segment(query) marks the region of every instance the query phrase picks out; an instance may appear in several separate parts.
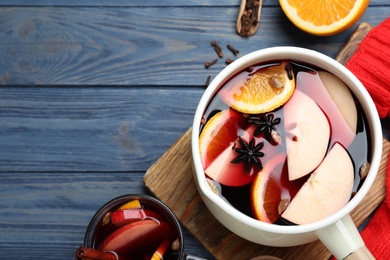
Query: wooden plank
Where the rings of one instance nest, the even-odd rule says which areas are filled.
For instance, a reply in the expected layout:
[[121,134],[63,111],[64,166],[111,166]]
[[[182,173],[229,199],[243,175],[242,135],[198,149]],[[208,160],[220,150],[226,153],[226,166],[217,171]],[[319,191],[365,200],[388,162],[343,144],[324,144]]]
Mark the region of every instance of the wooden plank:
[[[77,247],[83,243],[84,233],[91,218],[102,205],[115,197],[127,194],[143,194],[148,193],[142,183],[144,171],[136,172],[68,172],[63,173],[57,172],[11,172],[0,172],[0,196],[1,200],[0,215],[0,259],[37,259],[74,259],[73,255]],[[194,254],[209,256],[206,250],[202,250],[200,245],[185,229],[186,245],[186,252]]]
[[103,173],[69,172],[65,173],[19,172],[0,172],[0,195],[1,200],[0,215],[1,257],[7,256],[8,259],[55,259],[72,259],[75,250],[83,241],[84,233],[89,221],[97,209],[107,201],[117,196],[132,192],[143,192],[135,183],[142,172],[128,174],[107,172]]
[[[12,8],[0,8],[0,85],[68,85],[72,86],[85,85],[107,85],[114,86],[143,85],[200,86],[204,84],[207,75],[215,76],[225,66],[225,60],[221,59],[207,71],[204,67],[204,63],[217,57],[210,45],[211,40],[216,39],[225,48],[228,43],[240,50],[240,56],[262,48],[280,45],[292,45],[318,50],[334,58],[343,44],[348,38],[354,28],[332,37],[315,37],[302,32],[290,23],[278,7],[263,8],[261,24],[256,34],[247,39],[237,35],[234,25],[236,20],[237,7],[183,7],[161,8],[156,7],[142,8],[117,8],[113,7],[99,8],[79,7],[70,9],[66,7],[16,7]],[[370,8],[364,15],[364,19],[374,25],[389,16],[390,5]],[[224,48],[227,57],[233,58],[232,54]]]
[[[146,1],[142,0],[112,0],[108,1],[104,0],[86,0],[82,1],[72,0],[63,1],[55,0],[37,0],[33,1],[27,0],[3,0],[1,3],[2,6],[51,6],[49,7],[57,6],[92,6],[101,7],[120,6],[125,7],[154,6],[158,6],[162,7],[167,6],[238,6],[239,2],[235,0],[227,0],[223,1],[213,0],[192,0],[182,1],[181,0],[179,4],[176,0],[167,0],[163,1],[155,0],[150,0]],[[262,5],[269,6],[279,6],[279,0],[264,0]],[[371,0],[370,3],[371,6],[380,5],[385,5],[389,2],[384,3],[385,0]]]
[[346,44],[340,51],[336,58],[341,64],[345,65],[347,62],[353,55],[357,50],[361,41],[362,37],[363,39],[371,29],[372,28],[370,24],[366,22],[362,22],[357,28]]
[[32,170],[60,172],[65,171],[144,171],[159,158],[192,123],[192,119],[196,106],[204,89],[186,88],[179,89],[166,87],[126,88],[100,87],[95,88],[81,87],[51,87],[35,88],[24,87],[0,88],[0,171],[28,171]]
[[[283,259],[328,259],[332,255],[321,242],[317,241],[301,246],[284,248],[270,247],[255,244],[245,240],[232,233],[216,220],[204,204],[197,190],[193,179],[191,155],[191,128],[146,172],[144,179],[145,184],[154,194],[171,208],[182,222],[217,259],[248,259],[260,255],[272,255],[280,257]],[[390,148],[390,143],[385,139],[383,139],[383,152],[380,169],[373,185],[363,202],[350,214],[358,227],[376,208],[383,201],[385,194],[385,183],[387,160]],[[356,43],[356,38],[360,42],[368,32],[370,28],[369,24],[364,23],[360,25],[351,39],[342,50],[342,55],[338,56],[338,60],[345,64],[344,55],[350,55],[352,48],[348,48],[352,43]],[[173,183],[176,189],[167,189],[167,187],[172,187]]]
[[[81,1],[73,0],[62,1],[54,0],[37,0],[33,1],[25,0],[3,0],[1,3],[2,6],[47,6],[54,7],[58,6],[61,7],[65,6],[78,7],[82,6],[87,7],[142,7],[158,6],[160,7],[183,6],[238,6],[237,1],[233,0],[218,1],[214,0],[194,0],[180,1],[179,3],[175,0],[164,0],[166,1],[150,0],[146,1],[140,0],[112,0],[108,1],[102,0],[85,0]],[[278,3],[277,0],[270,0],[266,2],[274,5]]]

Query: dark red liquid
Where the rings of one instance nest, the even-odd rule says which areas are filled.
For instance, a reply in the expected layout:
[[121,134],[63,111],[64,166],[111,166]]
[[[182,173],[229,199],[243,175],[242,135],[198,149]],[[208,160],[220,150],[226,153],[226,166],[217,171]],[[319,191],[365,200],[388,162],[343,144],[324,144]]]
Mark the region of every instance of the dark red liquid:
[[[168,217],[163,212],[153,205],[149,205],[146,203],[141,203],[143,212],[147,212],[144,219],[152,219],[163,224],[162,233],[156,235],[156,233],[143,235],[140,242],[131,245],[119,252],[113,251],[118,254],[120,260],[142,260],[151,258],[165,237],[166,233],[169,233],[170,241],[168,248],[164,255],[163,254],[164,259],[173,260],[177,260],[181,250],[173,250],[171,245],[175,239],[179,243],[180,231],[175,226],[172,220]],[[93,248],[99,249],[104,242],[104,240],[114,232],[120,228],[112,224],[111,222],[107,224],[103,224],[103,217],[98,223],[95,229],[94,235]],[[113,212],[121,206],[119,205],[107,210],[107,212]]]
[[[353,191],[351,196],[356,193],[362,182],[359,173],[360,168],[364,163],[369,161],[371,151],[369,148],[369,135],[366,121],[360,105],[355,97],[355,102],[357,109],[358,118],[356,135],[350,145],[346,149],[352,160],[355,174]],[[246,214],[253,217],[250,201],[250,194],[251,184],[239,187],[232,187],[220,185],[222,196],[237,209]],[[297,180],[293,181],[290,185],[286,185],[286,180],[288,183],[287,171],[285,170],[275,174],[279,177],[273,177],[272,181],[280,187],[280,193],[287,192],[294,196],[299,189],[304,183],[310,174]],[[214,115],[219,112],[229,108],[217,93],[211,101],[204,115],[206,122]],[[225,85],[232,81],[243,81],[254,73],[259,69],[268,66],[274,65],[275,63],[261,64],[257,66],[253,66],[253,70],[248,71],[244,70],[233,76],[224,83]],[[316,74],[317,68],[293,62],[291,62],[293,69],[295,80],[297,77],[298,73]],[[285,144],[286,132],[283,122],[284,119],[283,106],[273,111],[265,113],[271,113],[280,118],[282,122],[276,127]],[[314,100],[323,99],[319,91],[307,91],[296,81],[296,88],[303,92]],[[338,131],[338,125],[332,125],[329,119],[331,135],[328,147],[328,152],[335,141],[334,133]],[[285,152],[285,145],[279,146],[272,142],[263,139],[265,146],[273,146],[278,149],[277,153],[281,152]],[[279,219],[274,223],[283,224],[287,224]],[[331,115],[324,113],[329,118]],[[243,114],[242,117],[249,117]],[[281,169],[287,167],[278,167]]]

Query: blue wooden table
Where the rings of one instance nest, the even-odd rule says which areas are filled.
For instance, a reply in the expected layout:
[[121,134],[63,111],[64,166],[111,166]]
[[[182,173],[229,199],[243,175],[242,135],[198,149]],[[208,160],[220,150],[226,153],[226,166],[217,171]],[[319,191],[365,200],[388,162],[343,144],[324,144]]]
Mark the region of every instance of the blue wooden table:
[[[254,36],[247,38],[240,37],[235,30],[239,1],[195,0],[182,1],[134,0],[87,1],[25,0],[10,0],[0,2],[0,259],[72,259],[75,249],[82,244],[85,230],[90,219],[98,208],[108,200],[124,194],[148,193],[142,180],[146,171],[191,125],[196,105],[204,90],[204,85],[208,74],[212,78],[226,65],[223,58],[207,70],[203,63],[217,58],[210,42],[215,39],[224,49],[226,57],[237,58],[225,48],[228,43],[240,51],[239,57],[254,50],[272,46],[289,45],[311,48],[334,58],[357,26],[332,37],[315,37],[302,32],[293,26],[282,12],[277,0],[264,0],[260,26]],[[390,15],[390,3],[386,0],[373,0],[361,20],[376,26]],[[213,258],[187,230],[185,234],[187,252],[209,259]]]

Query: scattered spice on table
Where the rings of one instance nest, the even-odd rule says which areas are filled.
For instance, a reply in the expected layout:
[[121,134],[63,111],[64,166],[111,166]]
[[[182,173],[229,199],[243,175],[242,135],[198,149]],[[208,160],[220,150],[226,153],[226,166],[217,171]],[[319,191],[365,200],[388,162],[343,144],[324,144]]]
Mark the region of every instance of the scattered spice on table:
[[204,68],[208,68],[216,63],[217,63],[217,61],[219,60],[215,59],[209,62],[205,62],[204,66],[206,67]]
[[[216,59],[211,60],[213,61],[208,61],[204,63],[204,67],[207,69],[209,68],[218,62],[218,58],[219,58],[223,58],[224,56],[222,48],[217,42],[216,40],[212,40],[210,44],[214,49],[218,56],[219,57]],[[234,56],[237,56],[240,52],[230,44],[227,44],[226,47],[232,52]],[[209,85],[211,80],[211,76],[209,74],[204,85],[207,88]],[[234,59],[228,58],[225,60],[225,64],[228,65],[235,61]]]
[[230,63],[234,62],[234,60],[229,58],[227,58],[225,62],[227,65],[232,64]]
[[227,48],[235,55],[233,56],[237,56],[239,54],[239,50],[235,49],[232,45],[228,44],[227,43]]

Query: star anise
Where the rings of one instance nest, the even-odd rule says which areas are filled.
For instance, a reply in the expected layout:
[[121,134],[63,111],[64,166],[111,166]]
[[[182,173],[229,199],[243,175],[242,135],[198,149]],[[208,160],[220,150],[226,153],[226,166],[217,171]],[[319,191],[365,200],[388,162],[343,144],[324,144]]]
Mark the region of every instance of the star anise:
[[259,158],[264,156],[264,153],[260,151],[263,147],[264,146],[264,142],[260,142],[259,144],[255,145],[255,138],[252,138],[249,144],[244,140],[243,140],[240,136],[238,140],[239,142],[241,147],[240,148],[236,148],[234,149],[239,155],[230,162],[236,164],[240,163],[244,163],[244,170],[245,174],[248,174],[250,169],[251,165],[253,165],[259,169],[263,169],[261,160]]
[[270,141],[272,137],[272,131],[276,131],[277,130],[275,126],[279,124],[282,120],[279,118],[274,118],[274,114],[269,113],[271,114],[264,115],[266,114],[262,114],[259,116],[255,116],[248,118],[248,122],[257,126],[258,126],[254,133],[255,137],[261,134],[263,132],[266,139],[266,140]]

